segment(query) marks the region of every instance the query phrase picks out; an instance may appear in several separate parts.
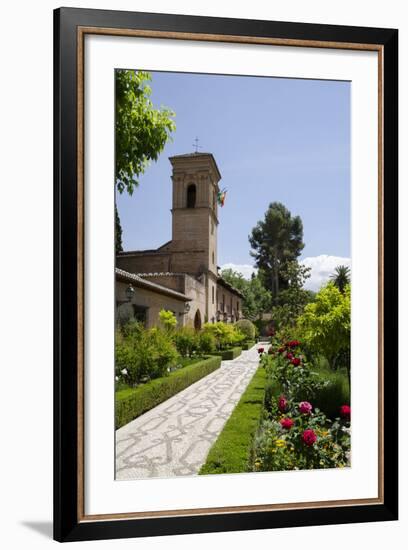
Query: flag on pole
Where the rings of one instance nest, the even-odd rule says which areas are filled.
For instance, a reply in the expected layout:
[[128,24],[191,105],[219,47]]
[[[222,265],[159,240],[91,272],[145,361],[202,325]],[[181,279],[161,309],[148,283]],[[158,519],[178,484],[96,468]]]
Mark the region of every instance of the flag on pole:
[[226,187],[218,192],[217,199],[218,204],[222,207],[224,206],[227,191]]

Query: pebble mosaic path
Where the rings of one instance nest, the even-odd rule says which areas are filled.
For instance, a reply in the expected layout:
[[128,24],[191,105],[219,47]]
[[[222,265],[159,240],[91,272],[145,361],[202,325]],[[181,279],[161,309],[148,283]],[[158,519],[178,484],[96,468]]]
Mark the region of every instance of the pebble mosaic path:
[[116,480],[122,480],[142,478],[185,476],[196,475],[203,464],[212,445],[219,435],[233,410],[257,369],[259,359],[256,345],[247,351],[243,351],[237,359],[222,362],[220,368],[116,431]]

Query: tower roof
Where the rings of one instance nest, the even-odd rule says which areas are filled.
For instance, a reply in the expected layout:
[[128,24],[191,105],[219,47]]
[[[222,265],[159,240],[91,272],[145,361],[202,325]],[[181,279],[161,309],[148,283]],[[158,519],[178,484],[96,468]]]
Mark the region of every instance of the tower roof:
[[207,157],[218,176],[219,179],[221,179],[221,174],[218,167],[214,157],[212,153],[204,152],[192,152],[194,153],[189,153],[177,155],[168,158],[173,165],[178,159],[183,160],[191,159],[192,160],[204,160],[205,157]]

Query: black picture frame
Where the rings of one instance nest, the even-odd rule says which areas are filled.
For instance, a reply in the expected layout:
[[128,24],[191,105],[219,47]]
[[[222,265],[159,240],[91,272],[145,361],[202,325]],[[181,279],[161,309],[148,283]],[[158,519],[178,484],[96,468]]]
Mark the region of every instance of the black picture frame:
[[[397,368],[398,332],[398,187],[398,30],[390,29],[265,21],[69,8],[61,8],[54,11],[54,306],[54,538],[59,541],[70,541],[273,528],[282,527],[397,520],[398,516],[398,414],[397,410],[398,380]],[[186,515],[182,514],[165,517],[81,520],[79,511],[80,503],[78,496],[83,479],[79,479],[78,426],[78,390],[82,382],[77,370],[81,328],[77,314],[78,302],[82,296],[78,284],[78,268],[80,257],[78,242],[78,161],[78,125],[77,118],[78,100],[78,31],[79,27],[96,27],[120,30],[131,29],[225,36],[257,37],[329,43],[381,45],[383,60],[383,131],[382,135],[383,207],[383,267],[382,280],[383,302],[383,344],[382,355],[384,359],[383,384],[383,492],[381,502],[346,506],[314,507],[265,511]]]

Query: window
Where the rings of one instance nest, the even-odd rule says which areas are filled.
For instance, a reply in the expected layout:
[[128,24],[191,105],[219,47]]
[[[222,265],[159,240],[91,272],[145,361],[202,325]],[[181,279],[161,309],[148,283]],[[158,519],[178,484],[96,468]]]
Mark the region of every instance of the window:
[[214,233],[214,223],[215,222],[211,221],[211,235],[215,234]]
[[147,323],[147,316],[148,308],[143,306],[139,306],[134,304],[132,304],[133,309],[134,319],[142,324],[146,327]]
[[196,204],[196,188],[195,184],[190,184],[187,189],[187,208],[194,208]]
[[214,300],[215,296],[214,297],[215,292],[214,290],[214,286],[212,286],[212,304],[214,304]]
[[214,250],[212,253],[212,263],[214,266],[215,262],[215,259]]

